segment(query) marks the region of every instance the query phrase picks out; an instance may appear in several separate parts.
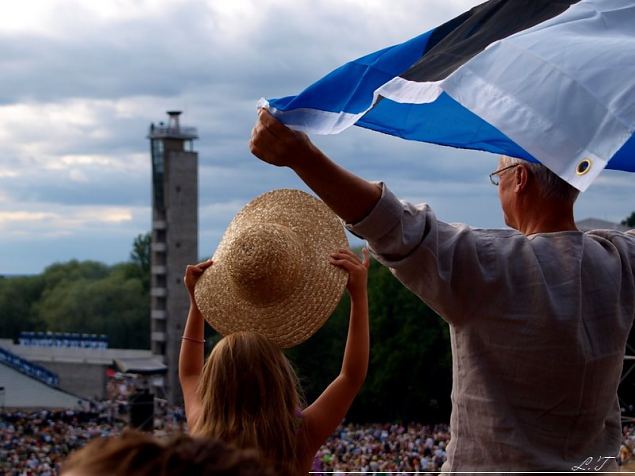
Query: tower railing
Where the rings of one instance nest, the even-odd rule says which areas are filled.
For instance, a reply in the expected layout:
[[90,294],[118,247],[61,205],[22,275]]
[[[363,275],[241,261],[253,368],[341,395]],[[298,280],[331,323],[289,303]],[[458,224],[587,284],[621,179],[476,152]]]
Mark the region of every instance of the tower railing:
[[150,129],[149,138],[153,139],[162,138],[196,139],[198,136],[197,129],[194,127],[178,127],[178,128],[160,125],[156,125]]

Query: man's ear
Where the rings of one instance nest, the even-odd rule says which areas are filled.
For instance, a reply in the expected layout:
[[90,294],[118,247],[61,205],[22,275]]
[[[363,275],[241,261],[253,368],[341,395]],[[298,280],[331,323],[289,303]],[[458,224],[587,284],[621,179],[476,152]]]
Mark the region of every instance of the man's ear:
[[514,188],[515,192],[523,192],[527,190],[530,179],[530,174],[529,170],[527,166],[523,164],[519,164],[514,171],[514,181],[515,179]]

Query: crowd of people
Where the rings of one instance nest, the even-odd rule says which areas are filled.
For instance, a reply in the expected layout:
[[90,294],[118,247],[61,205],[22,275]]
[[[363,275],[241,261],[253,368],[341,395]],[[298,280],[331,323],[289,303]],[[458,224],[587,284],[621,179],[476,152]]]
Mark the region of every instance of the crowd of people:
[[[104,402],[89,409],[77,411],[68,411],[6,412],[0,414],[0,474],[8,476],[51,476],[58,474],[61,463],[71,452],[84,446],[91,440],[120,434],[127,424],[120,418],[112,418],[113,412],[109,402]],[[449,439],[449,431],[446,425],[430,426],[419,425],[375,424],[368,425],[348,424],[340,427],[326,442],[315,457],[314,471],[365,471],[370,473],[386,471],[419,471],[423,473],[437,471],[445,460],[445,448]],[[182,426],[182,408],[159,405],[155,425],[155,433],[166,436],[176,433]]]
[[[61,463],[72,451],[83,447],[91,440],[120,434],[126,426],[125,419],[112,417],[114,413],[109,402],[103,402],[82,410],[23,412],[25,411],[6,412],[0,413],[0,474],[8,476],[52,476],[58,474]],[[329,472],[362,471],[370,474],[391,471],[431,473],[439,471],[446,458],[446,448],[450,438],[448,425],[431,426],[418,424],[347,424],[339,427],[317,453],[312,470]],[[155,434],[167,436],[175,434],[184,428],[181,407],[170,407],[159,401],[155,421]],[[623,464],[630,460],[635,443],[635,425],[624,426],[624,436],[619,462]]]
[[8,476],[52,476],[58,474],[61,462],[74,450],[83,447],[89,441],[98,437],[106,437],[120,433],[126,425],[122,420],[112,419],[108,406],[104,404],[87,411],[81,410],[47,411],[25,412],[21,411],[0,413],[0,474]]
[[445,449],[450,437],[448,425],[429,426],[418,424],[403,425],[399,424],[371,424],[365,425],[349,424],[340,427],[326,442],[316,456],[314,471],[363,471],[368,473],[401,471],[426,473],[439,471],[446,458]]

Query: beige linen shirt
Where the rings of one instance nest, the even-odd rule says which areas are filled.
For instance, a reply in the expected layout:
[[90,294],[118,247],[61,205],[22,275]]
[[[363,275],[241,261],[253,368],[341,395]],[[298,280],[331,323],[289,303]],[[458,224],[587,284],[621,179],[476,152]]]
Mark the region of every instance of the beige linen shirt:
[[444,471],[570,471],[573,466],[614,470],[621,439],[620,412],[617,395],[626,342],[635,314],[635,233],[606,230],[587,232],[572,231],[526,235],[513,230],[486,230],[438,221],[429,207],[401,202],[384,186],[381,198],[368,216],[348,229],[367,240],[377,259],[392,270],[397,278],[449,323],[453,358],[451,434]]

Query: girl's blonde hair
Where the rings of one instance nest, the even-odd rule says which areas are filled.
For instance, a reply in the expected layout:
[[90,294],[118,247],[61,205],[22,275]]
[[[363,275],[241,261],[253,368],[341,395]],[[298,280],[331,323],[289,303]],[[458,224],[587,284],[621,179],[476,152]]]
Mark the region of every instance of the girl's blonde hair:
[[232,443],[241,448],[257,448],[263,457],[281,474],[289,475],[298,473],[298,456],[296,450],[298,439],[302,437],[299,426],[299,410],[303,404],[298,379],[290,363],[281,350],[260,335],[250,332],[239,332],[226,336],[218,342],[207,359],[197,391],[202,405],[200,413],[192,431],[193,435],[211,437]]

